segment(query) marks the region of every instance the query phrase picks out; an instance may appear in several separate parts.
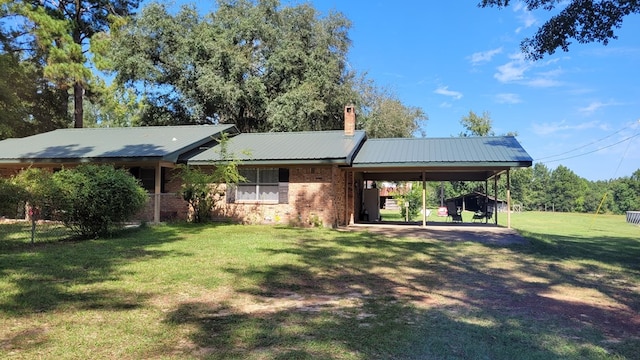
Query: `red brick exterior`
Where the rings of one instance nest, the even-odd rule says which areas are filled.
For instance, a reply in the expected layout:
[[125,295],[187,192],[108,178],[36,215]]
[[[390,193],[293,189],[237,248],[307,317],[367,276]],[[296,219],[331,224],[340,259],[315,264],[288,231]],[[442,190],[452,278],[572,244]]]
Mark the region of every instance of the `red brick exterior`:
[[[306,226],[318,226],[331,227],[344,225],[353,220],[354,208],[354,195],[353,186],[346,186],[347,183],[353,185],[354,181],[352,173],[347,173],[344,169],[334,165],[320,165],[289,168],[288,202],[283,204],[255,202],[227,203],[226,197],[221,197],[212,213],[212,218],[216,220],[229,220],[244,223],[264,223]],[[176,174],[177,169],[171,169],[166,174],[168,180],[165,184],[165,192],[160,194],[149,193],[149,200],[144,209],[135,216],[134,220],[154,222],[154,208],[156,199],[160,200],[160,221],[188,220],[189,216],[189,210],[187,202],[178,195],[181,183]],[[3,171],[1,175],[7,177],[11,175],[9,171]]]
[[345,197],[345,171],[336,166],[318,166],[316,167],[307,167],[289,168],[288,203],[284,204],[255,202],[227,203],[226,199],[221,199],[213,213],[213,217],[217,219],[229,219],[245,223],[265,223],[331,227],[346,224]]

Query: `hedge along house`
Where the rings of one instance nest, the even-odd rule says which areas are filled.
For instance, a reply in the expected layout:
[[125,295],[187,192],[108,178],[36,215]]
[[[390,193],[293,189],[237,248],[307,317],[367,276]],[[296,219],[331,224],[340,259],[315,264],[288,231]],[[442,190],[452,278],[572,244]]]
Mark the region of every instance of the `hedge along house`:
[[139,179],[143,187],[149,192],[150,200],[144,213],[139,215],[141,220],[158,222],[167,218],[178,217],[187,210],[187,205],[176,195],[179,185],[174,178],[172,170],[196,153],[215,145],[223,134],[232,136],[238,133],[234,125],[203,125],[201,126],[184,126],[62,129],[18,139],[7,139],[0,142],[0,176],[9,176],[29,167],[47,168],[53,171],[65,167],[73,167],[83,163],[106,164],[128,169],[132,175]]
[[[427,181],[458,180],[496,180],[502,174],[508,175],[511,168],[532,166],[532,159],[514,137],[418,139],[368,139],[363,131],[355,131],[355,108],[348,106],[345,110],[345,129],[337,131],[239,134],[234,125],[218,125],[118,128],[64,129],[25,138],[0,141],[0,170],[5,176],[32,165],[53,169],[85,163],[105,163],[129,169],[151,194],[148,212],[139,219],[156,222],[171,218],[187,218],[187,203],[176,195],[181,183],[170,173],[181,163],[212,169],[216,163],[237,158],[241,161],[239,169],[248,182],[227,187],[224,198],[212,215],[247,222],[273,222],[339,226],[356,222],[365,208],[366,183],[379,180],[414,181]],[[218,140],[224,133],[229,137],[224,158]],[[423,189],[423,210],[425,205]]]

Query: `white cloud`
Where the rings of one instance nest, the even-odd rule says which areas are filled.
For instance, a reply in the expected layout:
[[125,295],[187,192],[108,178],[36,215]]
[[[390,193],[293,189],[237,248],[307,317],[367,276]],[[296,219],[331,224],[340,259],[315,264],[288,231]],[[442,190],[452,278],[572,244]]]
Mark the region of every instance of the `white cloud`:
[[581,108],[578,109],[578,111],[584,114],[589,115],[593,114],[595,112],[601,108],[611,106],[620,105],[617,103],[612,101],[605,103],[598,101],[594,101],[585,107]]
[[600,108],[605,106],[605,104],[597,101],[591,103],[587,106],[582,108],[579,108],[578,110],[583,113],[590,114],[594,113],[596,111]]
[[564,83],[555,79],[564,73],[562,69],[558,68],[543,72],[538,72],[531,76],[527,76],[527,72],[536,68],[543,68],[554,64],[556,61],[540,63],[527,61],[522,53],[515,53],[510,56],[511,61],[497,67],[497,71],[494,75],[494,78],[503,83],[512,83],[516,82],[527,86],[539,88],[560,86]]
[[501,53],[503,49],[502,47],[499,48],[490,50],[482,52],[477,52],[471,55],[470,58],[472,65],[476,65],[482,63],[488,62],[496,55]]
[[541,88],[554,87],[561,86],[563,83],[559,81],[552,79],[541,77],[524,82],[526,83],[524,84],[533,87]]
[[537,20],[531,11],[529,11],[526,5],[522,2],[518,2],[513,6],[513,11],[517,13],[517,18],[522,25],[515,30],[516,33],[520,33],[522,30],[527,29],[533,26],[537,23]]
[[568,124],[564,121],[554,123],[549,123],[533,124],[533,131],[538,135],[544,136],[553,134],[561,132],[573,131],[588,130],[586,129],[600,128],[601,126],[597,121],[593,121],[576,124]]
[[461,92],[449,90],[447,86],[442,86],[433,91],[435,92],[434,93],[442,95],[451,97],[456,100],[462,99],[463,95]]
[[515,104],[523,102],[518,94],[508,93],[500,93],[502,94],[498,94],[495,96],[495,100],[497,103],[508,104]]
[[531,63],[526,61],[523,54],[517,53],[510,56],[511,60],[507,63],[498,67],[497,69],[498,71],[494,76],[497,80],[503,83],[512,82],[524,79],[524,73],[532,67]]

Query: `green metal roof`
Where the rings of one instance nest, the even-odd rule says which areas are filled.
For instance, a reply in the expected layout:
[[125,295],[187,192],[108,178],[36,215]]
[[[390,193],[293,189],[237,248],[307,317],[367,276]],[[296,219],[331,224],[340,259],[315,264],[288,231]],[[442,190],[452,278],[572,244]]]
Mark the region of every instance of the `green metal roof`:
[[514,167],[531,166],[532,159],[513,136],[500,136],[498,137],[462,137],[440,138],[413,138],[371,139],[366,141],[354,160],[353,167],[384,167],[388,168],[401,167],[464,167],[495,166]]
[[290,164],[337,164],[350,165],[357,151],[366,137],[364,131],[356,131],[353,136],[346,136],[343,130],[336,131],[249,133],[240,134],[230,139],[227,146],[228,159],[222,159],[219,147],[215,147],[192,157],[188,160],[188,164],[208,164],[222,160],[230,160],[230,157],[234,157],[249,165]]
[[181,155],[209,143],[223,132],[233,134],[238,132],[234,125],[186,125],[181,126],[132,127],[118,128],[97,128],[61,129],[28,137],[0,141],[0,163],[56,162],[79,161],[119,161],[162,160],[176,162]]

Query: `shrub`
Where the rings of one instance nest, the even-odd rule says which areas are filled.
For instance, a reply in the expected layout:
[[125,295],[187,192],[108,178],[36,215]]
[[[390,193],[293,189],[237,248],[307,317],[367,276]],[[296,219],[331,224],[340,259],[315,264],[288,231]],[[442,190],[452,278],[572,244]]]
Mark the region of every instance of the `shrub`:
[[105,165],[82,165],[72,169],[64,169],[54,174],[53,178],[61,196],[58,206],[61,211],[61,218],[64,224],[83,237],[95,237],[106,234],[130,219],[143,208],[148,198],[146,191],[140,186],[138,181],[126,171]]
[[221,159],[226,159],[217,164],[214,171],[210,173],[204,171],[199,168],[193,168],[187,165],[181,166],[178,176],[181,181],[181,188],[178,193],[184,200],[188,202],[190,211],[189,218],[191,222],[199,223],[208,220],[213,209],[217,201],[223,199],[224,193],[229,187],[246,180],[239,172],[238,167],[240,161],[232,154],[228,153],[227,148],[228,139],[224,135],[220,140],[220,147],[219,151]]
[[19,217],[20,214],[23,214],[26,195],[24,189],[9,179],[0,178],[0,217],[15,218]]
[[16,216],[25,210],[25,206],[27,203],[37,216],[32,214],[33,219],[44,218],[51,219],[57,211],[57,204],[59,201],[60,193],[57,188],[50,171],[38,168],[29,168],[12,177],[11,183],[16,191],[14,196],[18,203]]
[[415,183],[411,185],[413,185],[409,190],[405,189],[394,196],[400,208],[399,212],[403,219],[405,218],[407,211],[406,205],[408,201],[408,215],[410,221],[416,217],[419,213],[422,207],[422,188]]

